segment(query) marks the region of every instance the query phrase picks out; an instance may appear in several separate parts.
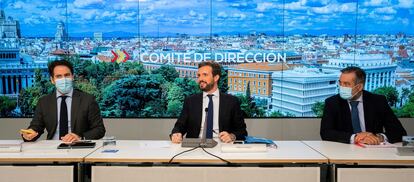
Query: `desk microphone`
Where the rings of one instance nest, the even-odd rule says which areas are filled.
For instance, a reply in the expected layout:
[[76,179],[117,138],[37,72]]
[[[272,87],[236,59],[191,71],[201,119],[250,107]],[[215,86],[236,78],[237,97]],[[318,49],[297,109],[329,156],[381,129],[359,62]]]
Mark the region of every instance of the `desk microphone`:
[[206,140],[207,124],[208,112],[208,108],[206,108],[204,109],[205,113],[205,118],[203,126],[203,134],[201,138],[200,146],[205,147],[207,145]]
[[209,108],[205,108],[204,110],[206,114],[205,113],[205,118],[203,126],[203,133],[200,140],[200,138],[184,138],[181,146],[184,147],[195,147],[208,148],[212,148],[216,146],[217,144],[217,142],[212,138],[206,138],[207,130],[207,124],[208,112]]

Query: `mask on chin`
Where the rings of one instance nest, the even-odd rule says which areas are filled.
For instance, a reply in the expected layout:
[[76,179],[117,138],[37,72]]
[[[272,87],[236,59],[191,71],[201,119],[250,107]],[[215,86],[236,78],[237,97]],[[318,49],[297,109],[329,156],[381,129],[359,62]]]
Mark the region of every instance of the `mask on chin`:
[[55,80],[55,85],[58,91],[63,94],[67,94],[72,90],[73,86],[73,80],[70,78],[63,78]]

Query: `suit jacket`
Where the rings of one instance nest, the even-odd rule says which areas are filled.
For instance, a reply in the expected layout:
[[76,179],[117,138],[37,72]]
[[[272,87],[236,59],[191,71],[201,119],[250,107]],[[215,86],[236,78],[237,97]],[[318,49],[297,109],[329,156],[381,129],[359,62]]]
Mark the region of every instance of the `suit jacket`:
[[[237,98],[231,95],[223,93],[220,93],[219,104],[219,132],[225,131],[231,133],[235,135],[237,140],[244,140],[247,135],[246,126],[241,109],[240,108],[240,103]],[[181,133],[188,138],[197,138],[199,137],[202,119],[203,105],[203,97],[202,93],[190,96],[185,99],[182,111],[173,128],[171,133]]]
[[[389,106],[385,97],[381,95],[374,94],[363,90],[363,106],[366,131],[371,132],[375,134],[380,133],[384,133],[387,137],[389,142],[393,143],[402,141],[402,136],[407,134],[400,122]],[[322,140],[337,141],[335,142],[349,143],[353,132],[351,113],[348,102],[341,98],[338,93],[337,95],[330,97],[325,100],[325,106],[321,122],[320,133]]]
[[[99,139],[104,136],[106,131],[103,122],[98,104],[93,96],[78,90],[73,90],[71,110],[71,132],[77,134],[77,135],[86,139]],[[29,127],[39,133],[37,137],[32,140],[33,141],[37,140],[44,131],[45,128],[48,132],[47,139],[52,139],[57,129],[58,120],[57,115],[57,104],[56,91],[52,93],[41,98],[38,102],[36,109],[35,114],[31,122]]]

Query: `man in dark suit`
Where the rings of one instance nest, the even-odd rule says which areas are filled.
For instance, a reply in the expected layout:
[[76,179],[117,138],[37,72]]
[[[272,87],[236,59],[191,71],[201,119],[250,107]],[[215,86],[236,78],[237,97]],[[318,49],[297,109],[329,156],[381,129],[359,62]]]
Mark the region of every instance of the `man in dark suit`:
[[[199,86],[203,93],[190,96],[185,99],[182,111],[172,131],[170,136],[173,143],[179,143],[182,141],[184,134],[188,138],[200,138],[205,125],[207,128],[212,127],[213,135],[218,137],[223,142],[229,143],[235,140],[244,140],[247,135],[246,126],[238,99],[236,97],[223,93],[219,92],[218,85],[221,73],[221,68],[219,64],[214,62],[203,62],[198,65],[197,79]],[[209,117],[211,117],[212,126],[208,125],[209,121]],[[207,125],[203,124],[207,119]],[[207,138],[209,138],[207,131]]]
[[402,125],[389,106],[385,97],[381,95],[374,94],[367,91],[363,90],[365,82],[366,75],[364,71],[357,67],[348,67],[340,71],[342,72],[339,81],[339,94],[333,96],[325,100],[325,105],[321,123],[320,134],[323,140],[333,141],[345,143],[361,143],[375,145],[385,141],[392,143],[399,142],[402,140],[402,136],[406,135],[406,132]]
[[48,133],[46,138],[48,139],[62,140],[64,142],[72,142],[81,140],[82,138],[89,139],[101,139],[105,134],[105,129],[98,105],[93,96],[78,90],[73,90],[73,67],[71,63],[65,60],[51,62],[48,67],[51,81],[56,87],[56,91],[41,98],[38,102],[35,113],[28,129],[20,131],[25,141],[34,141],[38,139],[44,131],[45,127]]

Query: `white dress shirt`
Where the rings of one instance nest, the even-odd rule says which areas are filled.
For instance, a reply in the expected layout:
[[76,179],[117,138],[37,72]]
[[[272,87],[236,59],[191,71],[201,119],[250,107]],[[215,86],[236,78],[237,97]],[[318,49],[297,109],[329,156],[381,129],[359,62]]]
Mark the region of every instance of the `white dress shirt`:
[[[359,118],[360,122],[361,131],[364,132],[366,132],[365,119],[364,115],[363,98],[363,94],[361,94],[361,96],[355,100],[353,101],[359,101],[358,106],[357,104]],[[350,142],[351,144],[355,143],[355,138],[356,134],[352,134],[354,135],[351,135]],[[347,100],[351,113],[352,113],[352,109],[351,104],[350,105],[351,100]],[[384,137],[384,141],[387,141],[387,137],[383,134],[382,133],[380,134]]]
[[[62,98],[60,96],[65,95],[63,94],[56,90],[57,106],[57,125],[56,130],[53,136],[53,140],[60,140],[59,136],[60,136],[60,116],[61,102]],[[64,96],[68,96],[67,97],[65,101],[67,106],[68,120],[68,133],[71,133],[71,109],[72,101],[73,89],[71,89],[71,91],[67,94]]]
[[[213,138],[218,138],[219,128],[219,98],[220,94],[219,89],[216,89],[216,90],[213,94],[212,98],[213,102],[213,109],[214,107],[213,114]],[[199,138],[201,138],[203,134],[204,129],[204,125],[206,118],[205,119],[206,115],[205,109],[208,108],[209,101],[208,94],[207,92],[203,92],[203,98],[202,116],[202,120],[200,130]]]

